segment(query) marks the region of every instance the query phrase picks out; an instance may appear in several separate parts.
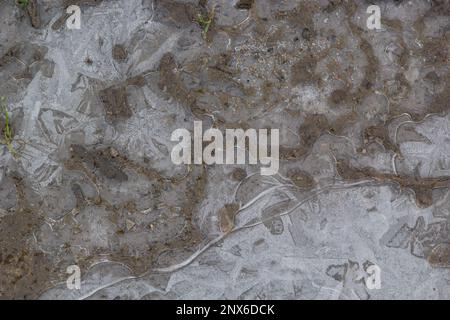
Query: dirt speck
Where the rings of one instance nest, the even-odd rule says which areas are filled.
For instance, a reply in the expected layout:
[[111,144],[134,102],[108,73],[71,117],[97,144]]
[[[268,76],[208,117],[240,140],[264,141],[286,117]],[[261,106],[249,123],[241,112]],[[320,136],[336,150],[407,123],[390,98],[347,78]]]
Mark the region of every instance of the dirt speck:
[[41,20],[39,11],[39,7],[37,1],[38,0],[29,0],[28,5],[26,9],[28,14],[30,18],[30,21],[32,26],[37,29],[41,27]]
[[127,59],[128,55],[128,53],[126,49],[123,45],[117,44],[113,47],[112,51],[112,55],[113,59],[119,62],[123,62]]
[[404,188],[412,190],[414,192],[416,199],[416,204],[421,208],[427,208],[433,204],[432,189],[450,188],[450,177],[422,178],[414,176],[410,176],[379,172],[372,168],[364,167],[366,168],[357,168],[351,167],[347,161],[341,159],[337,161],[336,167],[339,174],[344,180],[353,181],[363,180],[367,179],[382,183],[395,183]]
[[235,168],[237,169],[234,169],[231,175],[232,179],[236,181],[241,181],[247,177],[247,173],[245,169],[239,168]]
[[341,89],[337,89],[332,92],[329,98],[330,103],[335,106],[336,106],[346,101],[348,93],[348,90]]
[[128,99],[127,94],[126,87],[122,86],[114,86],[104,89],[99,92],[100,98],[103,103],[106,113],[106,118],[112,121],[120,119],[125,119],[131,117],[132,113],[131,109],[128,104]]
[[315,73],[315,69],[317,64],[317,60],[311,56],[307,56],[302,59],[294,64],[291,69],[291,77],[290,81],[292,86],[300,85],[315,84],[317,83],[318,79],[317,75]]
[[252,7],[254,3],[254,0],[239,0],[236,4],[236,8],[242,10],[250,10]]

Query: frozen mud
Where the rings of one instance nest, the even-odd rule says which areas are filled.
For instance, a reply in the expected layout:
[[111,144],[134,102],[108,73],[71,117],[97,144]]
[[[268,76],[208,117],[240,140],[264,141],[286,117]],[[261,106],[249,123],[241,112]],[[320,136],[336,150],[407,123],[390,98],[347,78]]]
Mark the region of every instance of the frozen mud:
[[[0,299],[446,299],[450,298],[450,10],[448,0],[408,1],[302,0],[109,0],[31,0],[25,9],[11,0],[0,0],[0,95],[6,99],[7,111],[0,116],[2,135],[8,119],[13,135],[9,149],[3,138],[0,151]],[[256,165],[175,165],[169,157],[173,146],[170,133],[179,128],[193,129],[193,122],[201,120],[206,128],[280,129],[280,170],[275,176],[262,176]],[[368,30],[366,8],[375,2],[381,9],[381,30]],[[66,7],[76,4],[81,10],[81,29],[68,29]],[[81,269],[80,289],[67,287],[67,267],[75,265]],[[381,286],[377,289],[366,286],[372,265],[380,269]],[[198,16],[212,19],[207,33],[198,20]]]

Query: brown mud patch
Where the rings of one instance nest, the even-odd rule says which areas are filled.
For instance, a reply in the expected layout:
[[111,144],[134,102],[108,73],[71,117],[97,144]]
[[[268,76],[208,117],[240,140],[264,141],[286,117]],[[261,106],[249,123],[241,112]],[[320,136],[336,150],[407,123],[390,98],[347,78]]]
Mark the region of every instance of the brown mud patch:
[[286,11],[278,11],[275,15],[275,19],[287,21],[291,25],[297,28],[309,28],[311,32],[314,32],[312,28],[314,27],[313,18],[314,13],[318,11],[320,7],[317,4],[305,2],[306,3],[301,3],[292,10]]
[[52,63],[44,58],[45,54],[47,53],[48,49],[44,47],[26,44],[20,44],[16,43],[10,47],[0,59],[0,68],[10,69],[4,73],[10,73],[14,80],[32,80],[35,74],[40,70],[42,70],[44,75],[50,77],[52,76],[53,70],[47,70],[52,74],[48,74],[44,68]]
[[[77,258],[77,263],[85,269],[101,256],[107,256],[113,261],[118,261],[124,263],[132,269],[135,275],[139,275],[155,267],[165,267],[176,262],[180,262],[191,254],[204,238],[197,226],[194,215],[204,198],[207,180],[206,169],[200,166],[182,178],[166,178],[152,168],[147,168],[130,160],[118,151],[111,147],[94,150],[88,150],[85,146],[71,145],[71,158],[65,162],[66,169],[84,172],[89,179],[100,191],[107,183],[122,182],[129,180],[124,170],[131,170],[147,178],[154,183],[153,191],[157,197],[166,190],[182,185],[185,195],[179,206],[181,210],[176,214],[184,220],[185,224],[181,231],[175,234],[176,230],[169,225],[170,221],[163,221],[157,226],[152,222],[145,227],[141,224],[137,225],[129,218],[128,214],[138,212],[135,201],[112,205],[100,195],[94,199],[87,199],[76,183],[71,187],[76,196],[78,211],[88,205],[106,209],[109,213],[111,222],[115,225],[116,231],[111,241],[124,244],[113,250],[100,249],[87,256]],[[168,239],[161,242],[155,241],[145,250],[138,253],[120,239],[127,236],[131,232],[135,232],[152,234],[157,228],[159,233]],[[120,221],[126,221],[126,227],[121,227]],[[174,233],[171,237],[167,238],[167,234]],[[74,233],[77,227],[72,226]],[[102,176],[109,180],[101,180]],[[171,215],[173,220],[174,211]]]
[[62,29],[66,23],[67,19],[70,17],[70,13],[66,13],[62,14],[60,18],[59,18],[53,23],[51,27],[54,31]]
[[168,94],[174,98],[179,102],[183,102],[185,104],[190,107],[193,106],[196,100],[195,94],[186,88],[181,78],[178,67],[174,56],[170,53],[166,53],[160,61],[159,68],[159,80],[158,85],[161,90],[166,90]]
[[325,132],[329,131],[332,127],[329,122],[326,116],[318,114],[314,114],[310,115],[306,115],[304,121],[300,127],[298,133],[300,137],[301,143],[298,147],[290,147],[280,146],[280,158],[284,160],[297,159],[309,153],[312,149],[317,139]]
[[427,260],[430,264],[432,266],[436,268],[450,268],[450,244],[443,243],[434,247],[429,254],[427,258]]
[[117,120],[127,119],[131,117],[132,111],[128,103],[127,91],[125,86],[114,86],[107,88],[100,91],[99,95],[105,109],[106,113],[106,117],[109,121],[113,122]]
[[155,0],[154,3],[155,11],[158,12],[158,16],[156,18],[157,21],[162,21],[166,22],[169,21],[173,24],[178,27],[186,27],[190,25],[193,25],[195,20],[200,12],[199,9],[202,6],[189,3],[184,3],[180,1],[168,0]]
[[[147,251],[144,255],[136,256],[131,256],[128,252],[128,247],[123,247],[117,252],[108,253],[112,260],[122,262],[129,266],[137,275],[149,271],[153,268],[160,267],[164,268],[176,263],[179,263],[188,258],[201,243],[205,238],[196,224],[194,220],[194,214],[198,209],[205,196],[205,188],[207,181],[206,170],[203,168],[200,173],[193,173],[186,177],[187,184],[186,197],[182,205],[181,215],[187,221],[181,233],[174,235],[171,240],[155,243],[149,247]],[[149,229],[153,228],[150,224]]]
[[103,2],[103,0],[64,0],[64,6],[67,7],[71,5],[76,5],[81,6],[85,5],[92,6],[96,6]]
[[31,208],[25,198],[23,181],[19,177],[14,177],[18,205],[16,210],[0,219],[0,299],[37,299],[41,293],[50,286],[52,280],[57,280],[59,271],[57,266],[53,263],[52,258],[43,252],[34,249],[34,233],[38,231],[44,220],[36,210]]
[[387,243],[387,247],[394,248],[398,248],[407,249],[409,246],[411,254],[419,258],[427,260],[431,267],[436,268],[450,268],[450,237],[449,239],[450,224],[448,219],[443,221],[431,223],[427,225],[423,217],[419,217],[413,227],[409,227],[408,224],[403,224],[392,236]]
[[136,75],[138,76],[131,77],[126,80],[126,84],[132,86],[142,87],[146,85],[148,83],[143,75]]
[[123,62],[127,59],[128,55],[128,53],[126,49],[123,45],[117,44],[113,47],[112,51],[112,55],[113,59],[119,62]]
[[222,208],[220,209],[218,213],[219,221],[219,225],[220,229],[223,233],[227,233],[233,230],[235,221],[235,217],[239,209],[239,205],[235,203],[231,203],[233,204],[227,204]]
[[395,183],[399,185],[403,188],[411,189],[415,194],[417,205],[422,208],[427,208],[433,204],[432,190],[436,189],[445,188],[445,189],[450,188],[450,177],[426,178],[421,178],[402,175],[379,172],[372,168],[364,168],[360,169],[352,167],[344,160],[337,160],[336,167],[338,173],[344,180],[349,181],[371,180],[382,183]]
[[231,174],[231,178],[236,181],[240,181],[244,180],[247,176],[247,173],[245,169],[240,168],[235,168]]
[[98,173],[97,175],[103,176],[109,179],[119,182],[128,181],[128,176],[122,171],[122,167],[115,159],[111,154],[108,149],[104,150],[99,150],[89,151],[84,147],[80,145],[72,145],[70,148],[72,161],[78,161],[83,163],[90,170],[94,173]]
[[252,7],[254,3],[254,0],[238,0],[238,1],[235,6],[236,6],[237,9],[244,10],[250,10]]
[[287,176],[297,187],[307,189],[313,188],[315,186],[315,182],[312,176],[306,172],[302,170],[298,169],[292,169],[288,171]]
[[389,132],[387,126],[373,126],[366,128],[364,131],[364,138],[367,143],[370,143],[371,141],[375,141],[383,145],[386,150],[389,150],[401,156],[401,152],[399,148],[392,140],[389,136]]
[[39,29],[41,26],[41,20],[40,16],[39,7],[37,0],[29,0],[26,9],[27,15],[29,16],[30,22],[33,28]]

